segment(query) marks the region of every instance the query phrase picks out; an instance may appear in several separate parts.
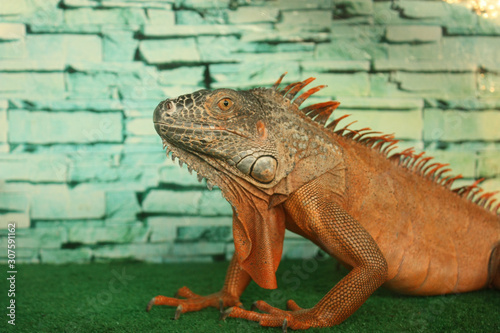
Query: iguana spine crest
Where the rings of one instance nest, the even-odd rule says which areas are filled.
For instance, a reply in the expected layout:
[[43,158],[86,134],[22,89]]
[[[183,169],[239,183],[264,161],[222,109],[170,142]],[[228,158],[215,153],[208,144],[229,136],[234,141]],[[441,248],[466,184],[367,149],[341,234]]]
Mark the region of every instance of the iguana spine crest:
[[[433,157],[424,156],[424,152],[416,154],[414,148],[409,148],[399,153],[390,154],[397,146],[398,140],[394,139],[394,134],[382,134],[367,127],[357,130],[348,128],[357,121],[353,121],[337,131],[336,128],[340,121],[350,116],[345,114],[327,124],[331,115],[341,103],[337,101],[328,101],[326,102],[318,103],[299,109],[316,123],[337,135],[371,148],[383,154],[390,160],[407,169],[452,191],[458,195],[500,216],[500,202],[494,205],[497,200],[492,197],[499,192],[486,192],[478,186],[485,178],[481,178],[472,184],[452,189],[454,181],[463,178],[461,174],[454,176],[444,174],[452,170],[448,168],[444,168],[450,164],[434,163],[427,165]],[[327,86],[321,85],[308,90],[294,100],[295,95],[315,79],[311,77],[303,81],[291,83],[279,91],[279,86],[287,72],[284,72],[273,86],[284,98],[299,107],[308,97]]]

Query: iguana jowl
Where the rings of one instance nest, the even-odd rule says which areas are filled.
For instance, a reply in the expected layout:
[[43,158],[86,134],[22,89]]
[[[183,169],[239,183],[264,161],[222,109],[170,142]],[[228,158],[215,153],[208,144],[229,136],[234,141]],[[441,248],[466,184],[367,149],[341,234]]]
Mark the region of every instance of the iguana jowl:
[[[411,295],[431,295],[464,292],[489,287],[500,289],[500,205],[493,206],[492,193],[481,194],[476,184],[451,190],[452,182],[458,178],[444,175],[447,170],[443,164],[429,162],[429,158],[410,149],[391,155],[397,141],[390,135],[382,135],[367,128],[356,131],[346,127],[337,129],[340,118],[324,126],[339,102],[321,103],[299,109],[305,99],[323,87],[319,86],[296,96],[313,78],[279,89],[282,76],[273,87],[238,91],[227,89],[203,90],[160,102],[154,113],[154,125],[168,152],[206,179],[208,186],[217,185],[233,208],[233,231],[235,250],[222,290],[212,295],[198,296],[183,286],[177,294],[185,299],[156,296],[148,305],[148,310],[154,305],[177,306],[176,319],[183,312],[196,311],[209,306],[227,308],[224,315],[258,321],[264,326],[282,326],[297,329],[332,326],[340,323],[356,311],[375,290],[383,284],[390,289]],[[277,309],[262,301],[253,303],[262,313],[242,309],[239,298],[252,278],[261,288],[277,288],[275,275],[281,256],[285,228],[303,236],[351,269],[349,274],[339,282],[311,309],[302,309],[293,301],[287,301],[288,311]]]

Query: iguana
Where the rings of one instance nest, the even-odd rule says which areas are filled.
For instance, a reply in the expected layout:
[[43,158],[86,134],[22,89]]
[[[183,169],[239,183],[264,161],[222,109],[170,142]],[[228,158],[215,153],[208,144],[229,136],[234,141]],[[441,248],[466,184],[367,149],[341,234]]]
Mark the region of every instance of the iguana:
[[[161,102],[154,111],[154,125],[168,153],[206,180],[208,188],[217,185],[233,210],[233,232],[235,253],[230,263],[222,290],[207,296],[200,296],[183,286],[176,295],[181,298],[156,296],[147,305],[148,312],[153,305],[177,306],[176,319],[183,313],[202,309],[209,306],[220,307],[224,317],[234,317],[257,321],[262,325],[296,329],[331,326],[341,323],[358,309],[375,290],[381,286],[409,295],[433,295],[465,292],[488,287],[500,289],[500,205],[494,205],[493,193],[483,193],[477,183],[451,190],[452,183],[461,176],[446,176],[445,164],[429,163],[431,159],[410,149],[391,154],[397,142],[392,135],[384,135],[366,128],[351,131],[348,126],[337,129],[340,118],[327,122],[340,102],[330,101],[299,108],[310,95],[325,87],[319,86],[297,95],[314,77],[279,88],[285,72],[271,88],[258,88],[242,91],[228,89],[202,90]],[[280,262],[285,228],[306,238],[352,270],[312,308],[301,308],[292,299],[287,302],[288,311],[275,308],[263,301],[256,301],[251,311],[243,308],[239,298],[252,279],[262,288],[277,289],[275,273]]]

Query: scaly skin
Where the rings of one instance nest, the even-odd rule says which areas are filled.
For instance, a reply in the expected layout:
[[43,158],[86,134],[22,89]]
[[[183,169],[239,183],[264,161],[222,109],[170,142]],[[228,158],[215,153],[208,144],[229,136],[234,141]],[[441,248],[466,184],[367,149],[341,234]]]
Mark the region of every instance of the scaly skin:
[[[449,190],[456,177],[445,176],[444,165],[428,163],[430,159],[410,150],[388,156],[397,141],[390,136],[377,134],[366,129],[353,131],[345,127],[335,131],[338,120],[324,125],[339,102],[326,102],[299,109],[304,100],[323,86],[316,87],[295,98],[296,94],[314,79],[292,84],[281,90],[277,89],[283,75],[273,88],[238,91],[227,89],[203,90],[160,102],[154,113],[155,128],[161,137],[168,152],[206,179],[209,188],[216,184],[233,208],[233,233],[236,251],[229,267],[222,290],[212,295],[198,296],[184,286],[177,294],[185,299],[157,296],[148,305],[148,310],[154,305],[177,306],[176,317],[185,312],[196,311],[209,306],[221,308],[222,317],[234,317],[257,321],[262,325],[296,329],[333,326],[342,322],[358,309],[375,290],[382,285],[403,293],[418,295],[430,295],[463,292],[489,287],[500,288],[500,215],[496,214],[500,206],[493,207],[492,193],[479,195],[480,189],[475,185]],[[275,273],[280,261],[285,228],[306,237],[352,270],[311,309],[303,309],[291,300],[287,302],[288,311],[277,309],[262,301],[255,302],[253,306],[264,313],[243,309],[239,299],[251,279],[264,288],[277,288]]]

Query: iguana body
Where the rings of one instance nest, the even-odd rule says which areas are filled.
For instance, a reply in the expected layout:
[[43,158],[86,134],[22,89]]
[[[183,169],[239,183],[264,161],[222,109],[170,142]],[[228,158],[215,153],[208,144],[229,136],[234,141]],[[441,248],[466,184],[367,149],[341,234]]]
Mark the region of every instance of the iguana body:
[[[154,113],[155,127],[168,151],[207,180],[209,187],[216,184],[233,207],[233,233],[236,252],[230,264],[223,288],[219,293],[199,297],[184,286],[177,294],[185,299],[157,296],[148,304],[177,306],[176,318],[183,312],[194,311],[210,306],[220,307],[229,306],[223,315],[259,321],[263,326],[279,326],[301,329],[332,326],[346,319],[381,285],[406,294],[431,295],[469,291],[489,287],[500,288],[500,216],[496,214],[500,206],[493,207],[490,193],[480,196],[477,184],[451,191],[450,187],[457,177],[444,177],[443,164],[431,164],[428,158],[408,150],[388,157],[396,142],[391,136],[378,134],[367,129],[352,131],[346,127],[335,131],[339,119],[324,126],[338,102],[326,102],[299,109],[304,100],[323,86],[316,87],[295,98],[296,94],[314,79],[293,83],[280,91],[279,86],[283,75],[273,88],[238,91],[226,89],[204,90],[160,102]],[[332,290],[311,309],[302,309],[292,301],[287,302],[288,311],[279,310],[262,301],[255,302],[255,306],[265,313],[243,310],[239,298],[252,278],[261,288],[277,288],[275,273],[280,261],[285,228],[305,237],[352,269]]]

